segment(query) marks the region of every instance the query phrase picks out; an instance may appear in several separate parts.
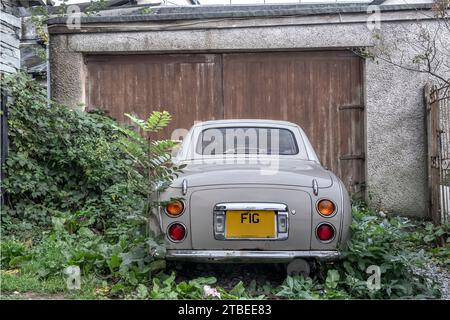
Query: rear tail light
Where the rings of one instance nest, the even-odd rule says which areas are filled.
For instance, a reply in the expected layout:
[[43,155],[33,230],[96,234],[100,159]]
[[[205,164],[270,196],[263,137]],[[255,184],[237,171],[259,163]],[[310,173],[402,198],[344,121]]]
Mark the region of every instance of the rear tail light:
[[332,241],[335,235],[335,231],[334,227],[330,224],[326,223],[323,223],[319,225],[316,230],[316,235],[319,240],[323,242],[327,242]]
[[184,209],[184,204],[182,201],[178,200],[175,200],[170,202],[166,205],[165,210],[168,215],[172,217],[176,217],[181,215],[183,213]]
[[332,201],[327,199],[323,199],[318,202],[317,207],[318,212],[323,216],[328,217],[334,214],[336,210],[336,206],[335,205]]
[[178,242],[183,241],[186,236],[186,229],[184,225],[180,223],[174,223],[170,225],[168,229],[168,235],[169,239],[175,242]]

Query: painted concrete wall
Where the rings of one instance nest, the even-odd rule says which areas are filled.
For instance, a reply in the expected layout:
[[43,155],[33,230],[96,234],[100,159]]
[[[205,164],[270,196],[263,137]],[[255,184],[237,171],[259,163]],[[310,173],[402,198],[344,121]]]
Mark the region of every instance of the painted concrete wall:
[[[51,87],[53,98],[72,105],[84,102],[84,55],[95,53],[129,54],[134,53],[223,50],[316,49],[363,47],[375,45],[373,35],[366,25],[367,15],[350,14],[337,16],[267,18],[209,22],[196,22],[195,26],[184,27],[179,25],[172,31],[159,30],[162,25],[149,22],[126,25],[127,32],[105,33],[100,32],[68,34],[53,34],[50,41]],[[371,204],[386,211],[415,216],[425,216],[427,211],[427,187],[424,107],[422,100],[422,91],[427,78],[382,62],[377,63],[367,60],[365,66],[367,149],[366,156],[368,199]],[[418,18],[416,10],[400,14],[384,13],[381,29],[382,37],[392,46],[398,34],[409,34],[418,28],[414,20]],[[431,20],[421,20],[421,25],[433,25]]]

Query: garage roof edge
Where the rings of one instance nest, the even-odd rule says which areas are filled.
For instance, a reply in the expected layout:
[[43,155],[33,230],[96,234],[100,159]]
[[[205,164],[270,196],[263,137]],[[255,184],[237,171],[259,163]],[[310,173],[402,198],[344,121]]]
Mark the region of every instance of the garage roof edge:
[[[131,13],[121,15],[87,16],[81,17],[80,24],[141,22],[150,21],[164,21],[193,20],[225,18],[244,18],[267,17],[294,16],[305,16],[331,14],[362,13],[370,12],[370,4],[345,3],[347,4],[326,4],[304,5],[275,5],[253,6],[231,6],[214,8],[213,6],[197,7],[193,8],[185,7],[179,7],[169,10],[162,7],[156,8],[154,12],[147,14],[140,13],[141,7]],[[425,3],[423,4],[417,4],[381,5],[377,6],[381,12],[415,10],[428,10],[432,8],[432,3]],[[67,17],[56,17],[48,19],[47,25],[59,25],[67,23]]]

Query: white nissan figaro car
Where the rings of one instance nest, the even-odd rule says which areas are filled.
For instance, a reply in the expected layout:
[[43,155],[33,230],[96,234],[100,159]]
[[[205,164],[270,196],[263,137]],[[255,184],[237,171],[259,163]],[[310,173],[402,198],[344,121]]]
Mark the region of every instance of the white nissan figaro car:
[[339,257],[338,247],[348,239],[351,220],[351,207],[348,192],[339,178],[323,167],[304,132],[298,125],[289,122],[266,120],[215,120],[195,124],[184,138],[177,155],[173,160],[177,165],[186,164],[182,174],[163,192],[158,194],[159,207],[155,213],[159,226],[167,241],[166,259],[205,262],[277,262],[284,263],[293,261],[332,260]]

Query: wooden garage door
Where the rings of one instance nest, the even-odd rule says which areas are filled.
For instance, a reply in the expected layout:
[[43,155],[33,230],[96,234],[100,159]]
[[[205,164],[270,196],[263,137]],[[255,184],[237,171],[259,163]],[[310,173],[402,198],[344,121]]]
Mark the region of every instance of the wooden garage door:
[[86,59],[88,68],[87,85],[87,110],[101,108],[108,112],[114,118],[127,123],[131,122],[123,113],[135,114],[141,118],[145,118],[154,110],[167,110],[173,115],[172,124],[157,136],[170,138],[173,130],[179,128],[189,129],[195,121],[201,121],[213,119],[219,119],[223,118],[222,87],[222,76],[221,55],[197,54],[194,55],[138,55],[116,56],[91,56]]
[[299,124],[305,130],[323,164],[337,174],[352,192],[359,191],[364,182],[364,113],[361,62],[357,56],[348,51],[328,51],[324,52],[278,52],[176,55],[97,56],[87,58],[87,108],[100,107],[107,110],[114,118],[124,121],[123,112],[133,113],[145,118],[152,110],[166,110],[172,113],[174,120],[171,126],[163,133],[167,138],[175,128],[190,128],[194,121],[227,118],[253,118],[286,120]]
[[328,167],[339,176],[353,192],[357,191],[364,179],[364,129],[362,83],[360,65],[360,59],[351,52],[302,52],[227,54],[223,56],[224,82],[224,102],[225,118],[254,118],[287,120],[298,124],[304,129],[324,166]]

